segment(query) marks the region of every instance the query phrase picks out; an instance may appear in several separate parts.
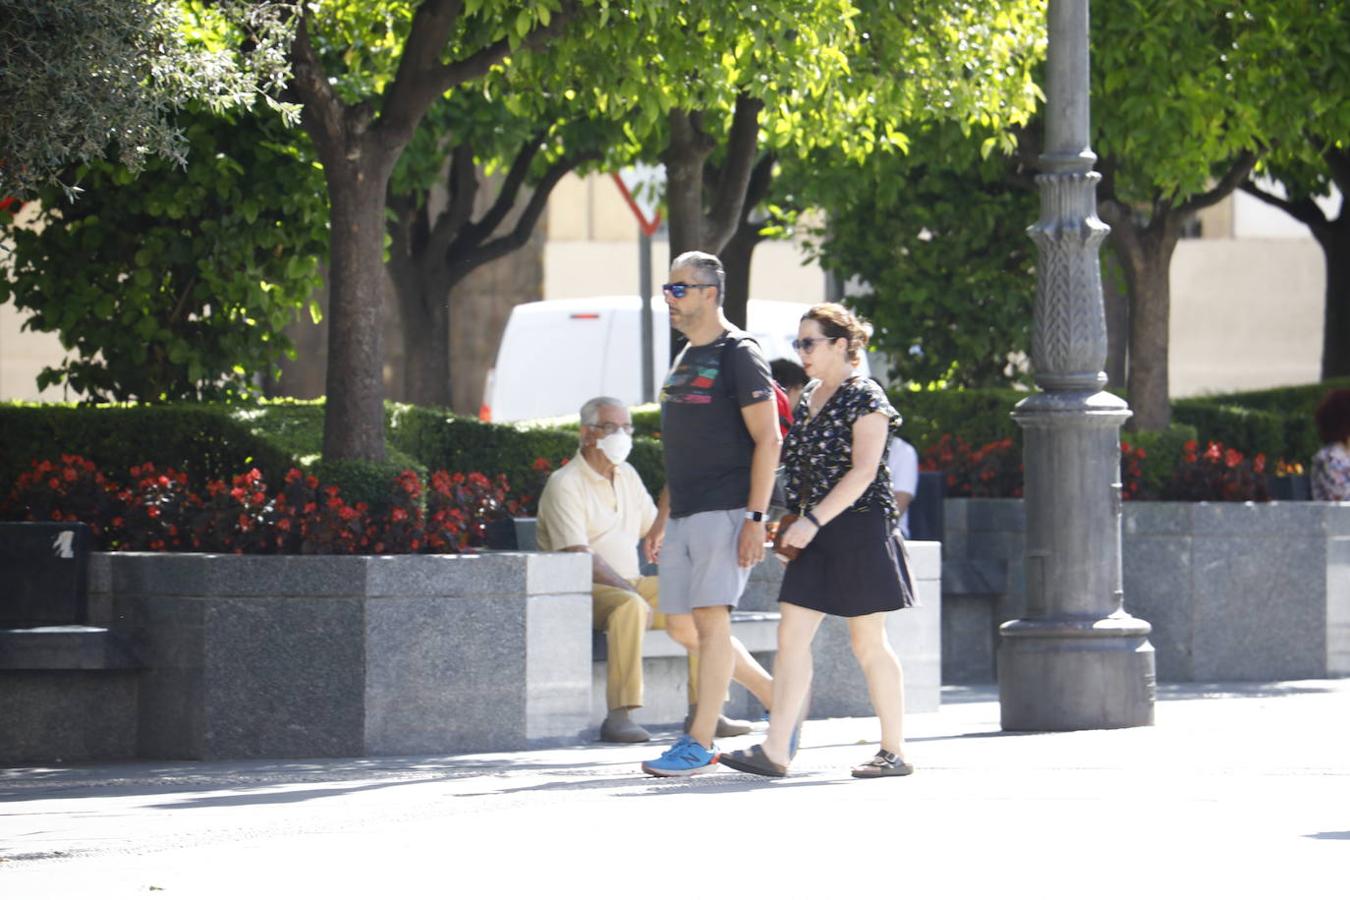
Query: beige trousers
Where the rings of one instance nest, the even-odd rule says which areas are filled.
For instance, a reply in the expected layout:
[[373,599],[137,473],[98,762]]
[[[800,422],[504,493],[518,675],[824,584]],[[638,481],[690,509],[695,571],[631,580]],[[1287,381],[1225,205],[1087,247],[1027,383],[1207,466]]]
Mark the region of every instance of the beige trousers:
[[[593,582],[593,630],[605,631],[607,644],[607,675],[606,696],[608,710],[640,707],[643,701],[642,639],[646,628],[665,629],[665,617],[659,610],[659,579],[654,576],[642,576],[633,580],[631,590]],[[689,661],[688,697],[691,707],[697,700],[697,658],[691,654]],[[652,613],[648,625],[648,610]]]

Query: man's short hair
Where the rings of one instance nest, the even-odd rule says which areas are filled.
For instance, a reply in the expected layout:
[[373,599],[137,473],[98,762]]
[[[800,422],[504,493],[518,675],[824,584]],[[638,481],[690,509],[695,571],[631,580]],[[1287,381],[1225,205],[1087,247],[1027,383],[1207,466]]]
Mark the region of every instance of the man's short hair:
[[770,361],[771,374],[774,380],[787,391],[793,388],[804,387],[808,381],[805,371],[802,366],[786,358],[778,358]]
[[597,424],[599,411],[602,407],[611,406],[626,409],[626,404],[621,400],[608,396],[598,396],[587,401],[582,406],[580,412],[580,424],[592,426]]
[[720,306],[724,300],[725,286],[725,271],[721,260],[715,255],[701,251],[693,250],[680,254],[671,264],[671,271],[684,267],[692,267],[699,273],[698,277],[701,283],[715,284],[718,288],[717,301]]

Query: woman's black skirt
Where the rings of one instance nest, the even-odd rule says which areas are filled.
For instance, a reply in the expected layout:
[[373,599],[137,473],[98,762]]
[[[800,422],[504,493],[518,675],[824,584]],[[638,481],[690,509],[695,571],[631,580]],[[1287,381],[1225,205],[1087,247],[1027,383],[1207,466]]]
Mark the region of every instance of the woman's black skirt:
[[778,600],[843,618],[853,617],[914,606],[914,592],[901,537],[881,510],[847,511],[825,524],[815,537],[786,568]]

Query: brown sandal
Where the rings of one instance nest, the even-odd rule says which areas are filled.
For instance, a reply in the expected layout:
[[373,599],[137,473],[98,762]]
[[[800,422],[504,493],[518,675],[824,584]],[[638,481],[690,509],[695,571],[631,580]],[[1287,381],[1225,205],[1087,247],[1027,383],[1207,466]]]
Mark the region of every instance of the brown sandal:
[[869,778],[910,775],[914,771],[913,767],[896,754],[880,749],[872,759],[865,763],[852,769],[851,773],[854,778]]
[[784,777],[787,773],[787,767],[773,762],[764,752],[762,744],[757,744],[747,749],[720,754],[718,761],[722,764],[738,771],[768,777]]

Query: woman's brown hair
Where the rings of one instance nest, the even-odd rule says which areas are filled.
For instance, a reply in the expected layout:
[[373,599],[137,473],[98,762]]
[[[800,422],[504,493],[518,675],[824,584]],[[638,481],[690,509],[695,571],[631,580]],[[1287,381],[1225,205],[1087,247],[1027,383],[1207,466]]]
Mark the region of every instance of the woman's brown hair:
[[1350,389],[1336,389],[1328,392],[1317,407],[1313,417],[1321,440],[1325,444],[1340,443],[1350,438]]
[[812,306],[802,317],[802,321],[812,320],[818,323],[827,338],[844,338],[848,340],[847,356],[852,365],[859,365],[872,333],[871,325],[841,304],[835,303],[823,303]]

